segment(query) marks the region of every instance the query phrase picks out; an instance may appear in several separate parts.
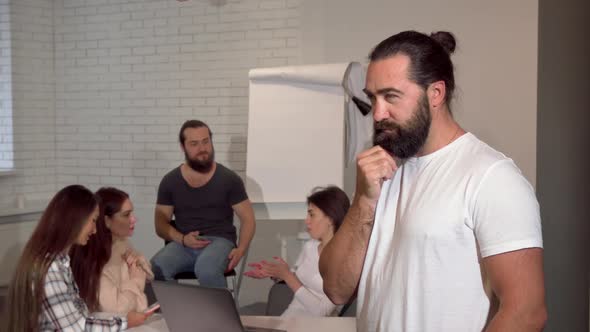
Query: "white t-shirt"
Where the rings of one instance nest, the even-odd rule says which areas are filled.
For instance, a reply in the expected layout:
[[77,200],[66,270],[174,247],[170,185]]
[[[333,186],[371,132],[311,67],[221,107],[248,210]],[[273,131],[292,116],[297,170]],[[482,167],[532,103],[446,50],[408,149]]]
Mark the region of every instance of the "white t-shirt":
[[302,285],[295,293],[292,301],[289,306],[282,315],[282,317],[293,316],[330,316],[334,314],[337,306],[331,302],[327,296],[323,291],[323,282],[319,270],[319,256],[318,247],[320,242],[312,239],[307,241],[304,245],[294,267],[294,271]]
[[533,189],[512,161],[476,138],[473,134],[467,133],[436,152],[419,158],[410,158],[397,170],[392,179],[385,182],[378,202],[375,220],[359,285],[357,308],[357,331],[419,331],[481,331],[486,323],[490,306],[491,289],[479,261],[484,257],[525,248],[542,247],[541,225],[538,204]]

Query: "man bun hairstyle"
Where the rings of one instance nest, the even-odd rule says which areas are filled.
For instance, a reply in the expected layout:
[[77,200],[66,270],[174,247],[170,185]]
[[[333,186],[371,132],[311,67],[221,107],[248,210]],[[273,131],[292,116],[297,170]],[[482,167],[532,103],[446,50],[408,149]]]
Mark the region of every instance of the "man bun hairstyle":
[[434,32],[430,34],[430,37],[440,44],[449,55],[451,55],[454,53],[456,46],[456,41],[454,37],[450,32],[442,31],[437,31],[439,32]]

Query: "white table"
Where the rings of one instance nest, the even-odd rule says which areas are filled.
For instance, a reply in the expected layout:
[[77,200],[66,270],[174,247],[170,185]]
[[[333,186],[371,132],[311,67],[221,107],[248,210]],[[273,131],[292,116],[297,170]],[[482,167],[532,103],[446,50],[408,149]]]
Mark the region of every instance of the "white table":
[[[356,331],[356,318],[352,317],[299,317],[285,318],[265,316],[241,316],[242,324],[244,325],[285,330],[289,332],[333,332],[352,332]],[[154,314],[144,325],[127,330],[134,332],[169,332],[165,322],[162,316],[158,314]]]

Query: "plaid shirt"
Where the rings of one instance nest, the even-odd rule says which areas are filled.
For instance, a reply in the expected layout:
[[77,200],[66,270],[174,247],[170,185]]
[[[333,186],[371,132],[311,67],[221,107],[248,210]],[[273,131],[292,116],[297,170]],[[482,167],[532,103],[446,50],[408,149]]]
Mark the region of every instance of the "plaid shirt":
[[40,331],[86,331],[90,332],[115,331],[120,331],[125,330],[127,326],[127,318],[113,317],[109,319],[101,319],[89,317],[88,309],[85,303],[79,296],[79,291],[74,279],[70,266],[70,259],[68,255],[59,255],[51,264],[45,277],[44,288],[46,296],[42,303],[41,311],[39,323]]

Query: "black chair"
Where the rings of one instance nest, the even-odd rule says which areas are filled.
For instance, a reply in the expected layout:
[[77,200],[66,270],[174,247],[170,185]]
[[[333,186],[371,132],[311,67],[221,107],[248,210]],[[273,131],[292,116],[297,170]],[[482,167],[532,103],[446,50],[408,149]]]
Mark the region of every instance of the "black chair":
[[284,281],[279,281],[281,282],[276,283],[270,288],[268,296],[265,315],[268,316],[280,316],[287,308],[291,302],[295,294],[292,291]]
[[[228,288],[233,294],[235,303],[237,308],[239,308],[239,293],[241,285],[242,278],[242,274],[248,254],[249,248],[246,251],[239,264],[239,268],[240,272],[239,275],[236,271],[235,268],[231,270],[224,273],[224,277],[229,280],[228,284]],[[174,279],[180,282],[183,280],[199,280],[194,273],[195,272],[189,271],[177,273],[174,277]],[[169,223],[176,228],[175,220],[174,219]],[[172,241],[164,240],[165,246]]]
[[341,309],[338,315],[340,317],[356,317],[356,297],[354,297],[348,301]]

